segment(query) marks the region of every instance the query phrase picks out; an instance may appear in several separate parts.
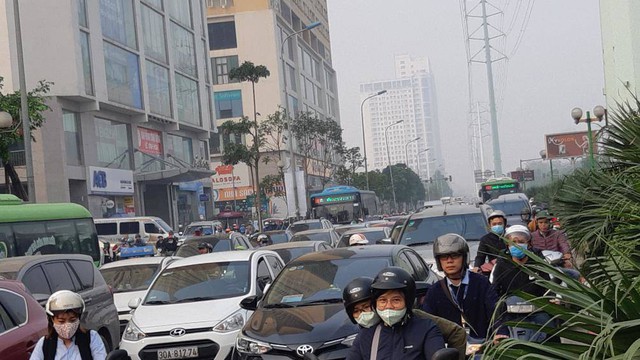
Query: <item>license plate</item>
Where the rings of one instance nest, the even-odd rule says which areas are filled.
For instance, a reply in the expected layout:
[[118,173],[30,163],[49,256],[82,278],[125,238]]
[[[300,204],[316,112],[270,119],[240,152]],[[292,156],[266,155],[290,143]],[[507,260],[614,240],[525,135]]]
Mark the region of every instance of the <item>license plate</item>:
[[180,359],[193,358],[198,357],[198,347],[182,347],[178,348],[172,348],[162,349],[157,351],[157,360]]

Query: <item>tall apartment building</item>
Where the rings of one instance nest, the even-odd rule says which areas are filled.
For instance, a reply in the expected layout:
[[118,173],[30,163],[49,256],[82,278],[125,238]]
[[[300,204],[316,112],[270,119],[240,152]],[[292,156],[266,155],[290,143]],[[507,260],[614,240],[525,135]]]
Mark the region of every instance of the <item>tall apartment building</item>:
[[[207,160],[213,111],[205,6],[203,0],[98,0],[50,1],[20,0],[19,5],[27,89],[33,88],[39,80],[53,81],[44,126],[34,133],[33,154],[36,200],[40,202],[75,202],[86,206],[96,218],[133,215],[157,215],[174,225],[212,216],[213,207],[200,196],[212,185]],[[0,75],[5,77],[4,91],[18,90],[18,69],[13,1],[0,1]],[[17,144],[14,153],[20,155],[21,146]],[[19,167],[19,172],[24,179],[24,167]]]
[[[340,123],[337,98],[336,75],[332,66],[326,0],[206,0],[210,45],[211,66],[213,72],[215,113],[218,126],[228,120],[246,116],[253,119],[253,101],[251,83],[236,83],[229,79],[229,70],[247,61],[266,66],[271,76],[256,83],[256,107],[259,121],[278,110],[278,106],[287,107],[290,113],[295,114],[301,111],[314,113],[321,118],[331,118]],[[241,200],[253,191],[249,185],[245,191],[230,189],[232,184],[224,183],[218,192],[220,208],[229,207],[233,200],[221,194],[236,194],[236,200]],[[237,140],[223,134],[213,134],[210,143],[210,153],[214,164],[218,161],[226,143]],[[319,162],[313,162],[305,172],[309,173],[307,187],[311,191],[321,189],[321,179],[325,169]],[[278,170],[275,162],[268,164],[261,164],[260,175],[275,174]],[[291,37],[283,45],[283,39],[315,22],[321,22],[320,26]],[[303,188],[299,196],[301,213],[306,212]],[[282,163],[287,169],[290,164],[286,153],[282,152]],[[292,210],[294,205],[292,196],[287,196],[287,209]],[[239,164],[235,167],[241,169],[245,165]],[[289,191],[293,189],[290,184],[286,184]]]
[[[379,91],[386,90],[385,94],[371,98],[365,103],[363,112],[365,125],[364,126],[368,164],[371,169],[382,169],[390,164],[405,163],[425,181],[438,169],[444,167],[441,151],[436,97],[434,81],[427,58],[421,57],[414,58],[408,55],[395,56],[395,66],[396,78],[392,80],[383,80],[360,84],[361,100]],[[387,128],[388,142],[390,161],[388,157],[385,136],[385,128]],[[399,125],[389,126],[400,120],[404,120]],[[410,142],[419,137],[419,140]]]

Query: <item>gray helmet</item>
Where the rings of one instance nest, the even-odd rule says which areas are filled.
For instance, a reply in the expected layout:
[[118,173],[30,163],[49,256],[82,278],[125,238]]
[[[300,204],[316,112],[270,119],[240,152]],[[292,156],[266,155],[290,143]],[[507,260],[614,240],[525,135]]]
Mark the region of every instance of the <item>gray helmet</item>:
[[438,257],[449,254],[461,254],[463,257],[463,269],[468,268],[469,247],[465,239],[460,235],[453,233],[449,233],[439,236],[435,241],[433,247],[433,253],[436,260],[436,264],[439,271],[443,271]]
[[500,210],[494,210],[489,214],[487,218],[487,222],[490,222],[492,218],[498,217],[502,217],[504,220],[506,225],[507,218],[504,212]]

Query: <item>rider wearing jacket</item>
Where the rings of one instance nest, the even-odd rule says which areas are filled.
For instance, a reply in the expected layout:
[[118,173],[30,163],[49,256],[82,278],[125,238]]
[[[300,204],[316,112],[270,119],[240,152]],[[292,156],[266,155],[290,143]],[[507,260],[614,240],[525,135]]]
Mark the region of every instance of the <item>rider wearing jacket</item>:
[[[487,273],[491,271],[497,259],[497,255],[505,251],[507,247],[500,237],[504,234],[507,223],[506,215],[501,210],[495,210],[489,214],[487,220],[490,231],[481,238],[476,257],[475,256],[473,271],[476,272],[485,272]],[[488,262],[486,265],[485,263],[488,258]]]

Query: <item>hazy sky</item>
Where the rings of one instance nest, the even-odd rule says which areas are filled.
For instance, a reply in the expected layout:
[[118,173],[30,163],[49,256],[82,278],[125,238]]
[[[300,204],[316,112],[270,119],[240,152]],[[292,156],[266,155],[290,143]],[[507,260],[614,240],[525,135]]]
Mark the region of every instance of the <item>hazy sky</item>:
[[[430,59],[437,94],[440,134],[447,175],[453,175],[453,187],[457,195],[470,195],[474,193],[473,165],[467,138],[468,116],[467,68],[459,0],[328,0],[329,21],[332,46],[333,66],[337,73],[341,118],[345,140],[349,146],[362,146],[361,139],[359,83],[394,77],[394,55],[406,53],[415,56],[425,56]],[[603,89],[604,82],[598,0],[521,0],[522,6],[532,2],[533,6],[529,22],[517,52],[509,60],[501,107],[498,117],[503,172],[509,172],[519,166],[519,160],[539,157],[539,151],[544,148],[544,134],[585,130],[585,124],[575,125],[569,112],[575,105],[587,110],[604,103]],[[517,25],[509,35],[507,42],[513,44],[521,28]],[[520,0],[510,0],[510,8],[514,9]],[[494,167],[490,156],[488,168]],[[495,1],[504,4],[507,0]]]

